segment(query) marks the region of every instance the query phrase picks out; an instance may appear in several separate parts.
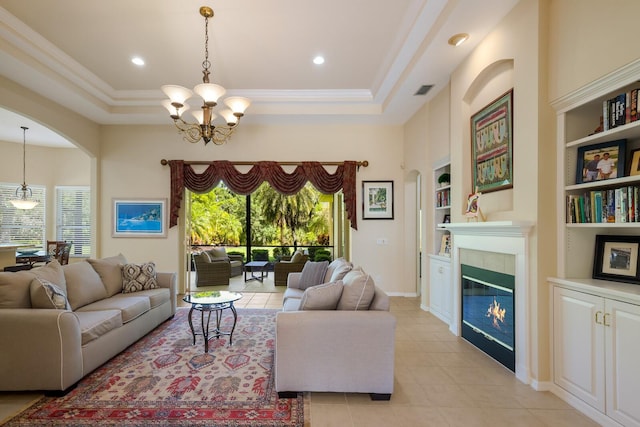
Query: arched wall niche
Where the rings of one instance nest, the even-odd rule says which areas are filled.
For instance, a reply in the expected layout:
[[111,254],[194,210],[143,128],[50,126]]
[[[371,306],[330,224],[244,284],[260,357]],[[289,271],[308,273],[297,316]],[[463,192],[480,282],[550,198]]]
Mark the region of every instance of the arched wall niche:
[[[463,146],[464,157],[463,178],[463,187],[465,195],[473,193],[472,183],[471,134],[471,116],[514,87],[514,59],[503,59],[494,62],[485,67],[473,80],[465,92],[461,102],[461,110],[465,119],[462,123],[466,123],[462,132],[464,141],[468,142],[468,146]],[[500,213],[514,211],[513,188],[484,194],[480,197],[480,205],[484,215],[492,215],[494,219]],[[517,137],[514,137],[514,162],[517,155]],[[514,105],[517,101],[517,94],[514,92]]]

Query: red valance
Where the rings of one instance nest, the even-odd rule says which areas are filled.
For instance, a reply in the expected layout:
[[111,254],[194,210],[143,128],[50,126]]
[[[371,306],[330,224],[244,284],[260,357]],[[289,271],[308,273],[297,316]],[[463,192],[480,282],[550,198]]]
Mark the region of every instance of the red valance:
[[170,160],[171,178],[170,227],[177,225],[180,208],[185,188],[197,193],[202,193],[210,191],[222,181],[235,193],[243,195],[248,195],[257,189],[265,180],[277,191],[286,195],[296,194],[309,180],[321,193],[332,194],[342,189],[344,195],[345,209],[352,228],[357,230],[356,199],[356,179],[357,161],[346,161],[338,166],[334,173],[329,173],[320,162],[303,162],[291,173],[286,173],[277,162],[269,161],[256,162],[247,173],[240,173],[230,161],[212,161],[203,173],[196,173],[190,164],[182,160]]

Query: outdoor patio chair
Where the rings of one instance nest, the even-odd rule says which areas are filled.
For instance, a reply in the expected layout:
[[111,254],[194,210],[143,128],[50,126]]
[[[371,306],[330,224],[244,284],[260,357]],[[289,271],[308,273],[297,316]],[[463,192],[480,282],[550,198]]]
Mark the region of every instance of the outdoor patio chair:
[[286,259],[289,257],[284,257],[278,262],[274,264],[274,282],[276,286],[286,286],[289,273],[294,272],[301,272],[305,264],[308,260],[308,256],[298,251],[290,259]]

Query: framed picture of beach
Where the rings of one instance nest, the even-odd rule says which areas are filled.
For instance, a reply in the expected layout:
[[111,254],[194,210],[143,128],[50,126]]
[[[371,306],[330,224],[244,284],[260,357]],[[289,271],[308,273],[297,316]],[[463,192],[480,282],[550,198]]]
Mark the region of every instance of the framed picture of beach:
[[393,181],[362,181],[363,213],[363,219],[394,219],[393,194]]
[[113,199],[113,237],[166,237],[166,213],[167,199]]

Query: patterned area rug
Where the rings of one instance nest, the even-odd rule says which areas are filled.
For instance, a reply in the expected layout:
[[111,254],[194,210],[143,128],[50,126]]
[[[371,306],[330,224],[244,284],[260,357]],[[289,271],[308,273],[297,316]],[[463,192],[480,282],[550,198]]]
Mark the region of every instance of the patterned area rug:
[[[71,427],[92,425],[149,426],[303,426],[304,420],[302,392],[295,399],[278,399],[274,386],[274,372],[275,310],[238,309],[238,318],[232,346],[228,345],[228,336],[210,340],[209,353],[204,353],[203,338],[198,335],[195,346],[188,324],[188,309],[182,307],[172,320],[166,322],[84,379],[66,396],[58,398],[46,397],[9,422],[5,426],[67,426]],[[222,330],[229,330],[233,319],[229,310],[224,310]],[[194,312],[194,326],[200,323],[199,312]],[[216,318],[212,314],[212,325]]]

